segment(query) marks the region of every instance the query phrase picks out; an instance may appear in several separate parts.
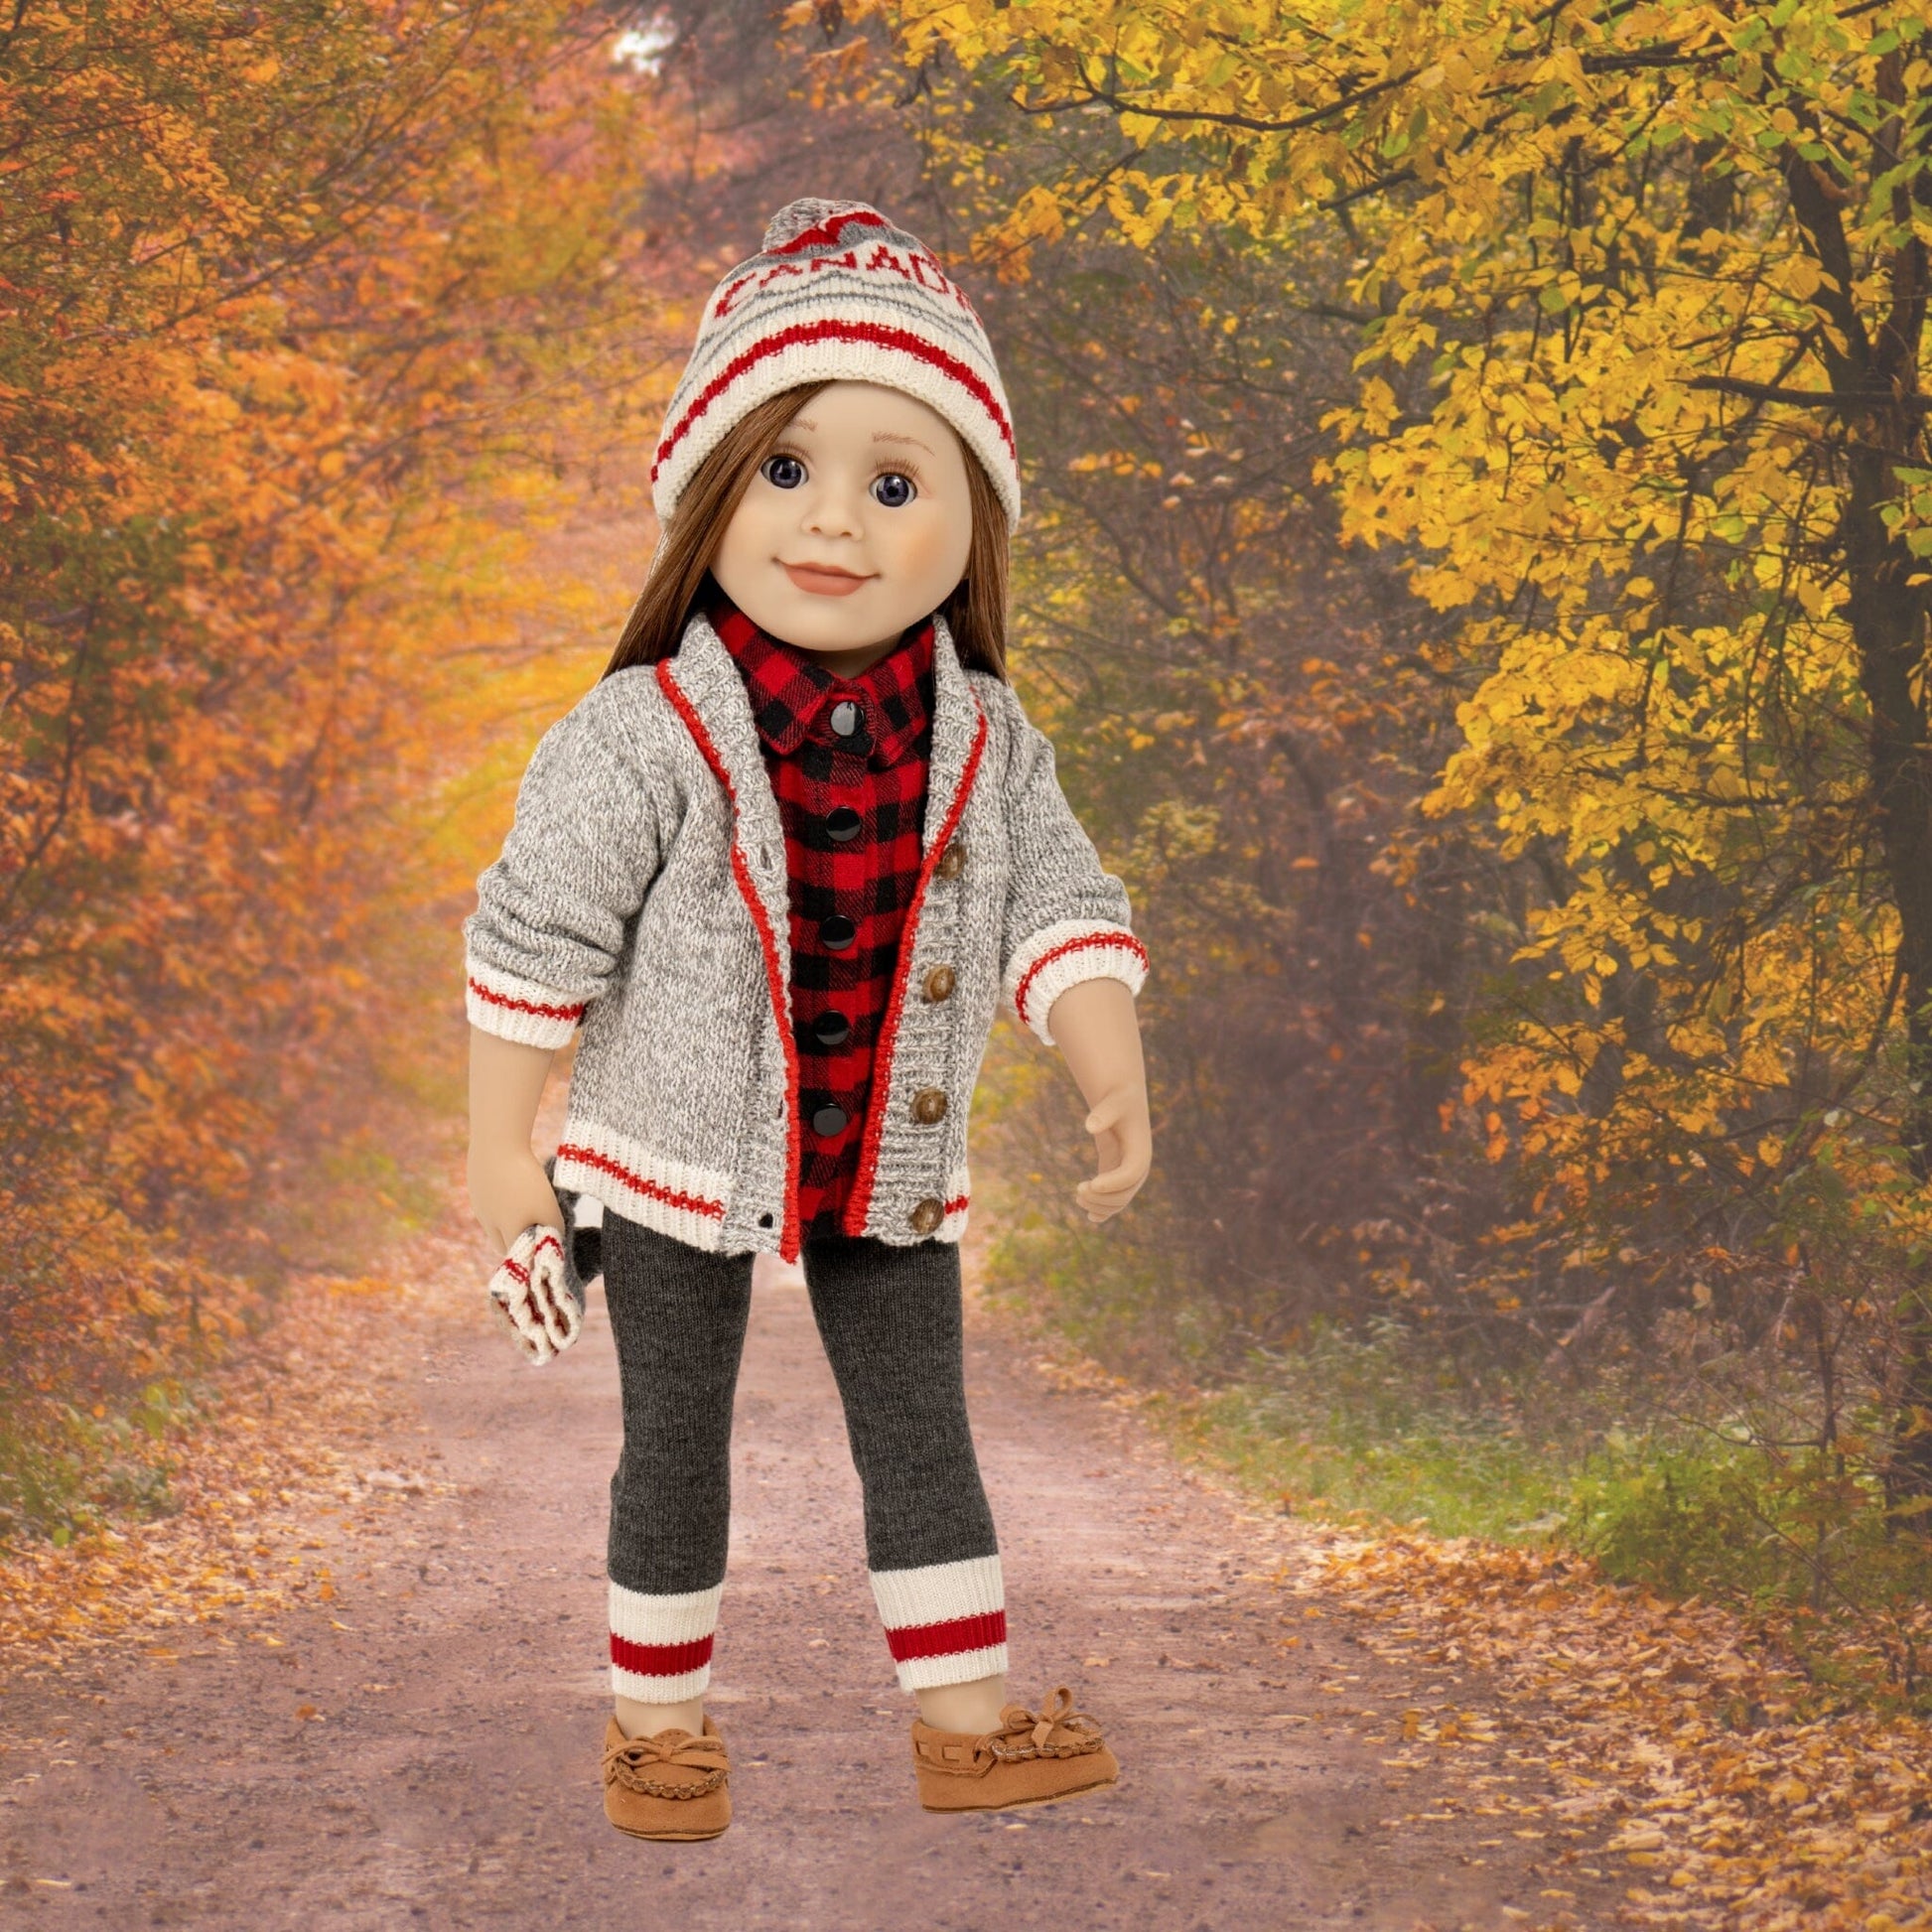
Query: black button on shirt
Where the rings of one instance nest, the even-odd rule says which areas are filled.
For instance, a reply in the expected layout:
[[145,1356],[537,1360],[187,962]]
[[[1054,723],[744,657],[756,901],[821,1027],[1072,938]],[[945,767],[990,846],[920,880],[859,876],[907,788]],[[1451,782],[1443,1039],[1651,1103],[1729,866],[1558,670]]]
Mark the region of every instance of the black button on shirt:
[[[722,599],[712,606],[713,622],[742,672],[783,830],[802,1139],[798,1174],[798,1231],[838,1226],[858,1184],[866,1116],[879,1097],[871,1092],[873,1066],[898,962],[899,945],[923,859],[921,837],[930,751],[935,639],[931,622],[910,627],[898,643],[851,681],[836,677],[807,652],[769,637]],[[835,1106],[846,1120],[831,1136],[812,1130],[820,1110]]]
[[812,1116],[812,1124],[815,1132],[822,1138],[831,1139],[843,1132],[848,1123],[848,1116],[844,1109],[834,1103],[826,1103],[816,1108]]

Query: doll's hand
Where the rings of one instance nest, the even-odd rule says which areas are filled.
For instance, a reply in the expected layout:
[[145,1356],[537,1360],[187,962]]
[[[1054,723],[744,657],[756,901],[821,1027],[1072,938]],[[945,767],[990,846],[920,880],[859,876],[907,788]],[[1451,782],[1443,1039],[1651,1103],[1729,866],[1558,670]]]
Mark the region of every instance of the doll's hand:
[[526,1145],[520,1148],[472,1147],[468,1165],[468,1181],[472,1208],[495,1255],[506,1255],[522,1230],[536,1224],[561,1230],[568,1226],[542,1164]]
[[1094,1224],[1100,1224],[1126,1206],[1144,1182],[1150,1170],[1152,1151],[1148,1096],[1144,1082],[1134,1082],[1101,1095],[1086,1118],[1085,1129],[1093,1135],[1100,1172],[1075,1189],[1075,1199]]

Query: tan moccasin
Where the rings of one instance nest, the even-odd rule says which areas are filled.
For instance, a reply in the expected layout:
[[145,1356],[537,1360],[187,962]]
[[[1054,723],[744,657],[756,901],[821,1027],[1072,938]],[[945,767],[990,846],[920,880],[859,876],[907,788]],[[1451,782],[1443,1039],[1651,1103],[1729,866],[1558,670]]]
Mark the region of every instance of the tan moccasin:
[[944,1731],[914,1721],[911,1730],[918,1791],[923,1809],[941,1812],[991,1810],[1055,1801],[1110,1785],[1118,1778],[1119,1766],[1094,1720],[1073,1710],[1070,1690],[1060,1687],[1037,1716],[1017,1703],[1004,1707],[999,1730],[982,1734]]
[[725,1743],[708,1715],[700,1737],[676,1728],[626,1739],[614,1714],[608,1721],[602,1762],[606,1816],[613,1825],[628,1835],[651,1840],[691,1841],[718,1837],[730,1823],[729,1767]]

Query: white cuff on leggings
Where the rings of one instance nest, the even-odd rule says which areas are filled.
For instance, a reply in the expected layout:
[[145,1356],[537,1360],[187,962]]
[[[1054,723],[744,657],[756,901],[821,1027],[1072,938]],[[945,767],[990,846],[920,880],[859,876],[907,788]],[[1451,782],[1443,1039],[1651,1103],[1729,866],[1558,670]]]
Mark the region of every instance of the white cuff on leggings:
[[615,1695],[649,1704],[676,1704],[700,1696],[708,1688],[714,1639],[723,1586],[690,1592],[651,1595],[631,1590],[611,1581],[609,1602],[612,1689]]
[[1003,1580],[998,1554],[956,1562],[869,1574],[901,1690],[912,1691],[1004,1674],[1008,1667]]

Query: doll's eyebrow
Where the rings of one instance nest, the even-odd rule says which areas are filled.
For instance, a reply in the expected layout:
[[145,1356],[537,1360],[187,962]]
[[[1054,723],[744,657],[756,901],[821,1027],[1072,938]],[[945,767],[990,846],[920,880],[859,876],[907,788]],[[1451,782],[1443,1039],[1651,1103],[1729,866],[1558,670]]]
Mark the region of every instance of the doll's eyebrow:
[[932,449],[921,440],[915,437],[885,432],[875,432],[872,439],[876,444],[881,442],[910,444],[925,451],[929,455],[933,454]]

